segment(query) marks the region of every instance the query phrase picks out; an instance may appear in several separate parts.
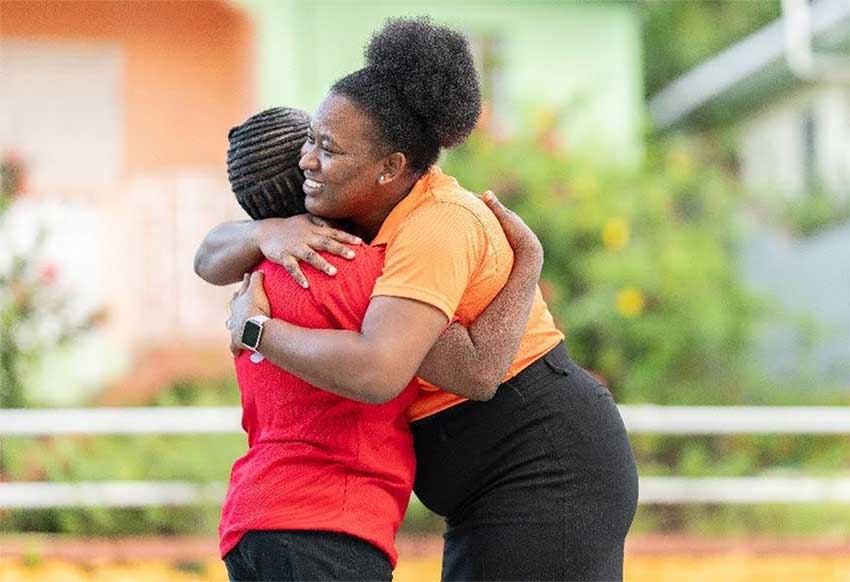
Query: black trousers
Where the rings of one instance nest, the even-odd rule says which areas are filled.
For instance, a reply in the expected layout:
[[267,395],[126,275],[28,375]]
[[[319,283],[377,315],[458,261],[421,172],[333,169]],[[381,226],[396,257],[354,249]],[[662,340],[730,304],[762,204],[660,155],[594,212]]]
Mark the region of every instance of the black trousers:
[[624,425],[610,393],[585,371],[571,361],[562,343],[502,386],[490,402],[466,402],[412,424],[417,458],[416,494],[429,509],[446,517],[443,580],[622,580],[623,544],[636,510],[638,490],[637,468]]
[[230,582],[262,581],[357,581],[392,581],[392,568],[386,554],[366,541],[341,533],[314,531],[249,531],[224,558]]

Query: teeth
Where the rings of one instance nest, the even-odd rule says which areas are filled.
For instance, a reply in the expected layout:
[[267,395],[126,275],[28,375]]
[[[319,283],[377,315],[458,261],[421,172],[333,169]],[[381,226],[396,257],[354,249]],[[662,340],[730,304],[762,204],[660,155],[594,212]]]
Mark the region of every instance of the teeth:
[[314,189],[318,189],[321,185],[320,183],[315,181],[311,179],[307,179],[306,178],[305,183],[309,188]]

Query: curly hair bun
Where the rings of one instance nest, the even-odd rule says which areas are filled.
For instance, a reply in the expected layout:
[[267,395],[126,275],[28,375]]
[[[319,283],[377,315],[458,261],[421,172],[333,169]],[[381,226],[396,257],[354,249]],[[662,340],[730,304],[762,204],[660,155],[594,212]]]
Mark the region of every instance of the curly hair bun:
[[375,69],[387,83],[392,84],[411,112],[430,127],[441,147],[448,148],[463,142],[475,127],[481,110],[480,86],[468,42],[463,35],[447,27],[435,25],[426,16],[413,19],[390,19],[383,28],[372,37],[365,50],[367,67]]

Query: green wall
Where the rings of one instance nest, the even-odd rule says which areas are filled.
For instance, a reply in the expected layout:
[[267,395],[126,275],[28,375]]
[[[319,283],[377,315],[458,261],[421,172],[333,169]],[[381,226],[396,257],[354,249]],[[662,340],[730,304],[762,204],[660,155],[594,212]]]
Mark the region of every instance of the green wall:
[[464,2],[440,0],[358,1],[334,0],[238,0],[253,17],[257,33],[257,67],[258,93],[261,107],[286,104],[313,110],[334,80],[362,66],[363,47],[372,33],[390,16],[430,14],[435,20],[454,26],[474,38],[484,35],[497,39],[503,61],[496,110],[497,119],[510,129],[524,125],[540,106],[565,107],[561,129],[571,149],[585,153],[598,152],[615,161],[634,161],[639,153],[642,101],[639,18],[635,7],[626,2],[582,2],[482,0]]

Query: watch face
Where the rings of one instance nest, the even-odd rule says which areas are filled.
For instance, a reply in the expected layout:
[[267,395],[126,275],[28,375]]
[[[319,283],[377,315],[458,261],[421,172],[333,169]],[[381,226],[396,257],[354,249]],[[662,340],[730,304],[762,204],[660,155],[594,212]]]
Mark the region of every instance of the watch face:
[[252,348],[256,348],[260,336],[261,326],[254,321],[248,320],[245,324],[242,335],[242,343],[247,346]]

